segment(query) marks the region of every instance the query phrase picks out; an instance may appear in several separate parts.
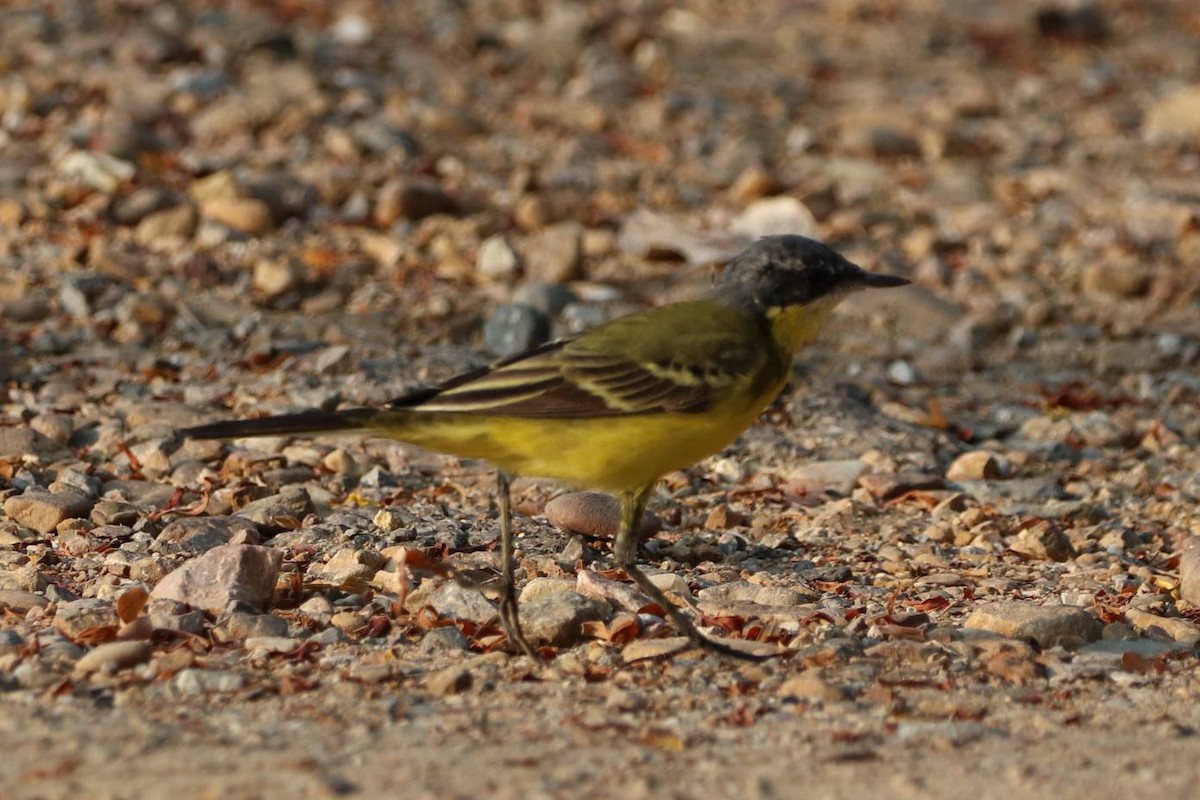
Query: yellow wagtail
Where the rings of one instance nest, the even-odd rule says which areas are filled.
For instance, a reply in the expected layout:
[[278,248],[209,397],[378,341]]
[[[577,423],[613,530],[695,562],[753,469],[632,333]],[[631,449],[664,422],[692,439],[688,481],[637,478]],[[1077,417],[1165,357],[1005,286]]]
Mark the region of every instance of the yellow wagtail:
[[203,425],[183,430],[183,435],[202,439],[354,431],[371,433],[461,457],[486,459],[497,466],[502,580],[500,616],[509,640],[536,660],[538,654],[521,633],[517,606],[509,488],[510,474],[550,478],[575,486],[610,491],[619,497],[621,512],[614,548],[615,560],[639,589],[665,610],[676,626],[700,647],[740,658],[747,654],[705,637],[636,565],[637,531],[651,488],[661,476],[722,450],[753,422],[786,386],[797,350],[815,338],[834,305],[855,289],[907,285],[904,278],[867,272],[819,242],[800,236],[771,236],[758,241],[730,262],[714,289],[705,299],[681,302],[622,317],[574,337],[553,342],[377,407],[300,413]]

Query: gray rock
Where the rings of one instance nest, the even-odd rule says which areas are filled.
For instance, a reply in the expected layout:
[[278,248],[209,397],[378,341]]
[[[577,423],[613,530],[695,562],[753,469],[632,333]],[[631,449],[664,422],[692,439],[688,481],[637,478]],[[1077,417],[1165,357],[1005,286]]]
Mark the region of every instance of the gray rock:
[[568,647],[578,642],[582,635],[582,626],[587,621],[604,621],[611,613],[611,608],[606,602],[598,601],[573,591],[566,591],[552,594],[522,605],[520,611],[522,629],[529,641],[536,645],[550,645],[556,647]]
[[797,198],[788,196],[779,196],[758,200],[748,206],[733,222],[731,226],[732,232],[746,238],[748,242],[763,236],[793,234],[812,236],[816,235],[817,225],[816,220],[811,211]]
[[470,646],[470,642],[464,634],[455,627],[451,626],[445,626],[432,629],[426,633],[420,642],[419,647],[420,652],[428,654],[448,652],[459,652],[465,650]]
[[172,599],[214,613],[221,613],[230,603],[241,602],[263,610],[270,604],[282,560],[282,552],[272,548],[249,545],[221,545],[191,560],[165,577],[153,590],[152,598]]
[[484,623],[495,619],[497,615],[496,607],[477,589],[464,587],[452,581],[447,581],[437,586],[428,594],[415,592],[409,596],[405,606],[411,611],[416,611],[426,604],[435,609],[441,617],[469,620],[478,623]]
[[994,603],[977,608],[965,621],[964,627],[990,631],[1006,637],[1024,640],[1032,639],[1044,648],[1060,645],[1077,646],[1100,639],[1103,626],[1083,607],[1061,606],[1039,606],[1031,603],[1010,601]]
[[168,524],[155,539],[162,553],[196,555],[225,544],[260,544],[260,538],[258,530],[254,523],[242,517],[227,516],[183,517]]
[[298,487],[291,487],[277,494],[251,502],[236,512],[235,516],[248,519],[255,523],[263,534],[271,534],[292,529],[292,519],[302,519],[313,512],[314,508],[311,497],[305,489]]
[[350,641],[348,636],[338,628],[331,626],[309,637],[306,641],[318,643],[323,647],[328,647]]
[[152,599],[147,605],[146,614],[154,628],[169,631],[180,631],[197,635],[203,634],[207,626],[207,617],[203,611],[189,608],[186,604],[167,599]]
[[240,611],[232,611],[220,619],[213,630],[213,639],[222,642],[232,642],[255,638],[279,638],[288,636],[289,625],[286,619],[270,614],[257,614]]
[[501,305],[495,308],[484,325],[483,330],[484,342],[488,352],[497,357],[503,357],[522,353],[547,341],[550,336],[550,326],[548,318],[539,310],[530,306],[515,303]]

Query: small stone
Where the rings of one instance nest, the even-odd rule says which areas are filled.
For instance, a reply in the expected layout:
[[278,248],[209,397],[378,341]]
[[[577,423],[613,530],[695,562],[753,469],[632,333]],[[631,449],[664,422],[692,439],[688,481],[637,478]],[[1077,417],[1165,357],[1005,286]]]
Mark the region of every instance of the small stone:
[[1191,85],[1179,89],[1155,101],[1147,111],[1144,119],[1143,128],[1147,137],[1153,140],[1200,140],[1200,85]]
[[505,236],[498,234],[487,238],[481,243],[476,263],[476,269],[482,274],[491,278],[504,279],[512,278],[520,268],[520,259]]
[[267,298],[275,298],[294,290],[302,284],[304,277],[304,271],[302,267],[287,257],[276,259],[261,259],[255,263],[252,273],[252,283],[255,289]]
[[263,534],[273,534],[292,529],[298,521],[314,511],[312,499],[306,490],[300,487],[290,487],[277,494],[251,502],[237,511],[234,516],[246,518],[255,523]]
[[245,678],[241,674],[210,669],[188,668],[180,671],[172,678],[172,684],[176,690],[185,695],[228,693],[237,691],[245,685]]
[[547,226],[531,236],[526,249],[526,275],[530,280],[554,283],[562,283],[582,277],[582,243],[584,232],[583,226],[576,222],[568,221]]
[[816,220],[812,213],[799,199],[789,196],[779,196],[759,200],[751,204],[731,223],[730,231],[753,240],[763,236],[795,234],[812,237],[816,235],[817,227]]
[[211,516],[207,517],[182,517],[168,524],[155,539],[162,553],[197,555],[224,544],[247,544],[256,545],[260,543],[260,536],[257,527],[247,519],[231,516]]
[[809,463],[793,470],[785,476],[783,487],[786,491],[799,496],[819,495],[831,490],[841,495],[847,495],[853,490],[859,479],[869,471],[869,465],[859,460],[836,460]]
[[1183,544],[1179,567],[1180,575],[1180,590],[1182,599],[1196,606],[1200,606],[1200,536],[1192,536],[1187,538]]
[[136,167],[132,164],[104,153],[88,151],[72,151],[63,156],[56,165],[57,171],[64,179],[75,182],[96,190],[104,194],[112,194],[123,182],[131,180],[136,173]]
[[568,578],[557,578],[538,576],[529,581],[522,590],[519,596],[519,602],[523,604],[565,591],[576,591],[577,582]]
[[910,386],[916,383],[918,379],[918,374],[915,368],[910,362],[903,360],[897,360],[890,363],[887,368],[887,376],[889,381],[898,386]]
[[243,645],[249,651],[255,651],[266,654],[286,654],[294,652],[301,644],[298,640],[280,636],[258,636],[245,638]]
[[152,644],[147,641],[118,641],[100,645],[86,654],[76,662],[74,670],[77,674],[86,675],[96,672],[105,673],[113,673],[148,661],[152,651]]
[[1125,608],[1125,619],[1137,629],[1148,635],[1165,637],[1190,647],[1200,641],[1200,627],[1184,619],[1164,617],[1134,608]]
[[430,693],[436,696],[446,696],[461,693],[470,689],[473,681],[470,670],[465,665],[454,665],[431,674],[426,682],[426,687]]
[[946,473],[946,478],[951,481],[972,480],[993,480],[1003,478],[1005,471],[998,456],[990,451],[980,450],[965,453],[957,457],[951,464]]
[[479,624],[493,620],[497,617],[497,610],[478,589],[463,587],[451,580],[438,585],[427,593],[419,590],[410,594],[404,606],[411,612],[419,611],[424,605],[429,605],[443,618],[468,620]]
[[70,490],[53,493],[38,489],[31,489],[22,494],[9,497],[4,503],[4,511],[7,516],[20,524],[42,533],[49,533],[55,531],[58,525],[66,519],[86,518],[92,507],[94,501],[82,492]]
[[1045,649],[1056,645],[1075,646],[1100,639],[1102,626],[1086,609],[1080,607],[1060,606],[1040,606],[1022,602],[999,602],[982,606],[973,611],[964,623],[964,627],[991,631],[1005,637],[1024,640],[1032,639]]
[[580,570],[577,575],[575,591],[585,596],[608,603],[621,610],[636,613],[652,604],[651,600],[637,589],[635,585],[610,579],[590,570]]
[[50,602],[43,596],[32,592],[15,589],[0,589],[0,614],[7,611],[23,616],[34,608],[45,608]]
[[378,553],[373,551],[354,548],[344,548],[339,550],[324,564],[314,564],[309,569],[309,577],[337,586],[344,587],[352,586],[357,582],[369,582],[386,563],[387,559]]
[[[620,522],[620,504],[615,498],[607,494],[596,492],[573,492],[556,497],[545,505],[544,514],[553,525],[565,531],[595,538],[612,538],[616,535]],[[662,523],[658,517],[648,512],[643,515],[638,534],[639,538],[648,539],[661,530]]]
[[776,690],[776,695],[784,699],[800,700],[822,702],[836,702],[847,698],[847,693],[845,689],[829,682],[819,670],[809,670],[787,678]]
[[1032,558],[1061,562],[1065,562],[1076,556],[1076,552],[1068,537],[1057,525],[1045,520],[1040,520],[1022,530],[1009,545],[1010,549]]
[[419,220],[435,214],[456,214],[459,210],[459,204],[437,184],[429,181],[416,181],[396,179],[384,184],[379,191],[373,213],[373,221],[380,227],[387,227],[399,219]]
[[69,451],[37,431],[24,427],[0,427],[0,460],[21,461],[28,458],[40,460],[52,460],[70,455]]
[[282,552],[273,548],[231,544],[216,547],[189,561],[165,577],[153,590],[152,597],[171,599],[214,613],[220,613],[232,602],[243,602],[253,607],[265,609],[270,603],[282,561]]
[[578,642],[582,635],[584,623],[591,621],[603,621],[612,613],[608,604],[591,599],[573,591],[555,593],[522,605],[520,609],[521,627],[529,641],[536,645],[550,645],[556,647],[568,647]]
[[1118,297],[1134,297],[1144,295],[1150,284],[1151,275],[1142,264],[1132,261],[1115,261],[1097,260],[1088,264],[1083,275],[1083,290],[1089,294],[1096,295],[1108,295]]
[[497,357],[505,357],[525,352],[549,340],[551,331],[549,321],[543,313],[530,306],[515,303],[497,306],[484,324],[483,331],[485,345],[489,353]]
[[59,604],[53,621],[54,629],[71,639],[78,639],[84,632],[95,629],[112,628],[114,634],[121,623],[114,604],[109,599],[87,598]]
[[197,216],[194,208],[186,203],[176,207],[156,211],[147,215],[138,223],[135,233],[136,240],[145,245],[152,245],[163,240],[182,239],[190,239],[196,230]]
[[695,645],[686,637],[670,637],[659,639],[635,639],[622,649],[622,658],[627,663],[633,663],[644,660],[662,658],[673,655]]
[[259,614],[240,611],[233,611],[221,618],[213,628],[213,638],[220,642],[234,642],[254,638],[272,638],[287,637],[289,630],[288,620],[271,614]]
[[263,234],[274,228],[274,222],[268,205],[261,200],[254,198],[232,197],[218,197],[201,202],[200,206],[201,216],[239,232],[254,236]]
[[421,640],[418,647],[420,652],[428,654],[451,652],[460,652],[469,648],[471,641],[457,628],[450,624],[430,630]]

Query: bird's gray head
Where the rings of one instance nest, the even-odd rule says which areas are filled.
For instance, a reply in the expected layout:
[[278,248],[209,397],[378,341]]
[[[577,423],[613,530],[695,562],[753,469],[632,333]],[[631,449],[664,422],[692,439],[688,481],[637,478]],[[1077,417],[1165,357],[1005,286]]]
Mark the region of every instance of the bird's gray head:
[[762,311],[771,308],[780,308],[824,302],[832,304],[850,292],[861,288],[902,286],[910,282],[904,278],[865,271],[820,242],[798,235],[764,236],[729,262],[713,293],[717,298],[730,304]]

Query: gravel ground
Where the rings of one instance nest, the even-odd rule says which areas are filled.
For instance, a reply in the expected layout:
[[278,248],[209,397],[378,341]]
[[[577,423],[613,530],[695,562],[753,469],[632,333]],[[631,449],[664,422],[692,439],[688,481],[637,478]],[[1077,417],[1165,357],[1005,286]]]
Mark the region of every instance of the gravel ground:
[[[280,2],[12,1],[0,11],[0,768],[0,797],[656,797],[1192,797],[1197,780],[1200,494],[1200,10],[1193,3],[845,2]],[[728,451],[662,482],[642,558],[663,589],[717,634],[783,654],[754,665],[683,649],[657,608],[609,569],[610,507],[529,479],[515,483],[523,619],[549,666],[507,654],[496,618],[493,481],[487,468],[372,438],[182,442],[175,429],[219,418],[381,401],[487,360],[637,309],[699,294],[718,263],[761,234],[813,234],[867,267],[912,277],[913,288],[852,298],[798,365],[792,389]],[[447,580],[448,564],[476,585]]]

